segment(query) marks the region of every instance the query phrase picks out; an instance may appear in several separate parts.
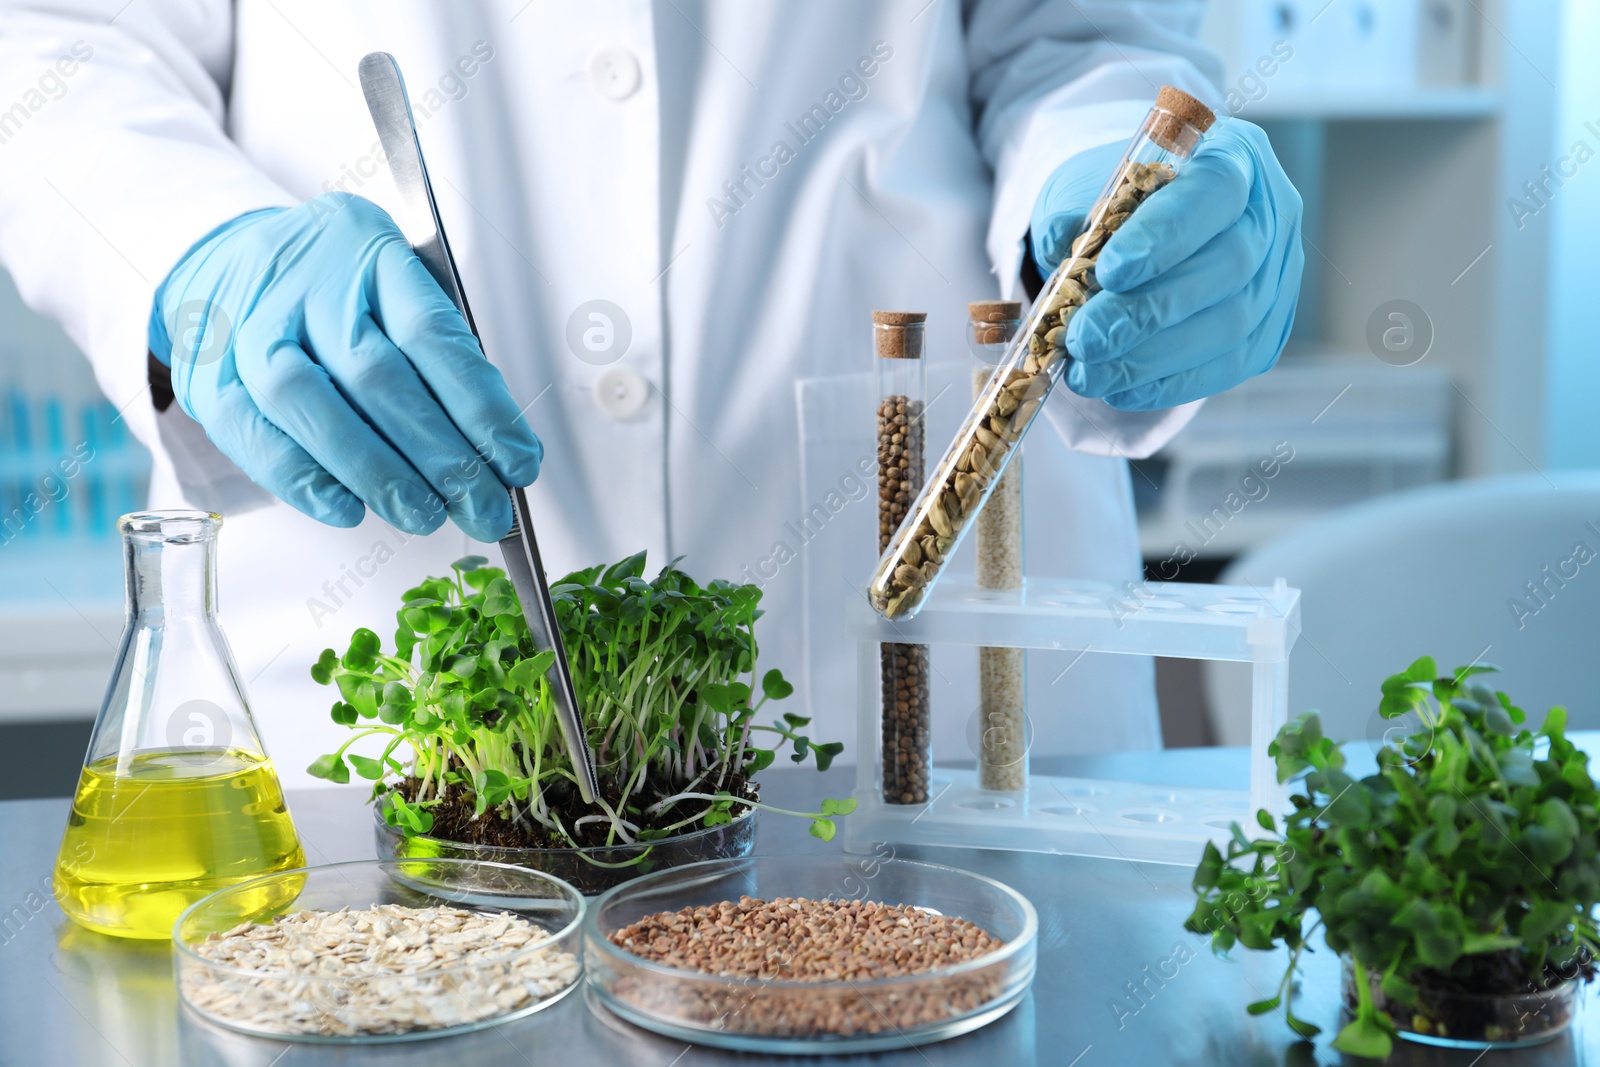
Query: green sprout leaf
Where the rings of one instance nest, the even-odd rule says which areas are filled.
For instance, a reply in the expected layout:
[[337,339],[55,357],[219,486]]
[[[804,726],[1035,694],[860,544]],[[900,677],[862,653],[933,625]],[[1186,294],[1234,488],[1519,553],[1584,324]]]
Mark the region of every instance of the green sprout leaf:
[[317,758],[307,769],[308,773],[315,777],[342,784],[350,782],[350,772],[348,767],[340,756],[333,754],[328,754]]
[[643,575],[646,559],[646,553],[641,551],[606,568],[600,580],[601,586],[611,586],[623,583],[627,578],[637,578]]
[[378,718],[385,723],[392,725],[404,724],[414,707],[414,700],[411,692],[402,682],[392,681],[386,684],[382,692],[382,701],[378,708]]
[[1387,974],[1382,977],[1381,987],[1386,996],[1400,1003],[1409,1005],[1415,1003],[1417,995],[1417,987],[1411,982],[1396,974]]
[[355,671],[369,671],[373,665],[381,644],[377,634],[367,628],[359,628],[352,636],[349,648],[340,661],[345,669]]
[[518,662],[507,673],[507,680],[512,686],[526,690],[533,690],[537,688],[540,679],[544,677],[554,663],[554,651],[545,650]]
[[1553,739],[1563,738],[1567,722],[1567,713],[1565,708],[1561,706],[1555,706],[1550,709],[1542,726],[1540,732],[1544,735]]
[[1357,1016],[1342,1029],[1332,1043],[1334,1048],[1350,1055],[1374,1059],[1385,1059],[1393,1049],[1393,1039],[1376,1019]]
[[491,616],[505,614],[521,614],[521,606],[516,596],[515,589],[509,581],[502,577],[497,577],[489,582],[485,589],[481,609],[486,614]]
[[1203,857],[1195,872],[1192,882],[1193,887],[1197,890],[1209,889],[1217,886],[1221,877],[1224,864],[1224,859],[1214,842],[1207,842],[1204,847]]
[[1552,866],[1561,862],[1569,856],[1574,848],[1579,830],[1577,818],[1566,801],[1558,797],[1553,797],[1542,804],[1539,809],[1536,823],[1526,828],[1526,840],[1533,858],[1538,862]]
[[338,664],[338,657],[333,649],[329,648],[323,651],[311,669],[311,676],[318,684],[327,685],[331,683],[333,671]]
[[347,758],[357,775],[365,779],[376,781],[384,777],[387,772],[383,763],[379,760],[370,758],[355,754],[350,754]]
[[729,686],[722,684],[712,684],[701,687],[701,700],[714,711],[721,715],[727,716],[733,712],[733,696]]
[[837,815],[842,816],[852,814],[857,809],[857,800],[853,797],[839,799],[824,799],[819,806],[819,811],[824,815]]
[[[782,700],[792,695],[794,688],[792,684],[785,680],[780,670],[775,668],[770,670],[763,676],[761,684],[763,693],[766,698],[773,700]],[[798,725],[804,725],[808,720],[804,720]]]

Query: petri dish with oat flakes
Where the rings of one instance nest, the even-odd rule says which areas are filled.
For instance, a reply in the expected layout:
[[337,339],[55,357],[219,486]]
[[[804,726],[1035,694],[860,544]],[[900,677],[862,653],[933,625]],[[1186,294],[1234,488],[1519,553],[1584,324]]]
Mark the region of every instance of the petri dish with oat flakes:
[[[760,856],[715,860],[654,872],[609,891],[591,904],[583,924],[586,977],[592,1006],[648,1030],[698,1045],[781,1054],[855,1053],[922,1045],[966,1033],[1001,1018],[1025,996],[1036,967],[1037,914],[1028,899],[998,881],[947,866],[872,856],[800,856]],[[906,954],[876,951],[877,959],[862,957],[873,924],[910,938],[900,944],[914,947],[922,931],[951,942],[965,937],[966,951],[946,942],[925,955],[936,962],[915,974],[889,962]],[[869,915],[867,935],[859,930],[862,914]],[[753,923],[728,931],[727,923]]]
[[212,1023],[256,1036],[312,1042],[357,1043],[409,1040],[472,1031],[528,1015],[559,1001],[576,987],[581,971],[579,940],[585,900],[577,890],[553,875],[505,864],[447,859],[342,862],[278,873],[234,885],[200,900],[180,915],[173,929],[176,983],[186,1008]]

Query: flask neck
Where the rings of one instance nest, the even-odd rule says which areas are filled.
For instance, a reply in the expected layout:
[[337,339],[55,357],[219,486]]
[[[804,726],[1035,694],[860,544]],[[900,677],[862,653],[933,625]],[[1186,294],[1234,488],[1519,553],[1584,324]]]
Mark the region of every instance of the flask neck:
[[176,541],[133,536],[125,537],[126,610],[129,618],[139,618],[149,622],[213,617],[216,609],[216,543],[213,537]]

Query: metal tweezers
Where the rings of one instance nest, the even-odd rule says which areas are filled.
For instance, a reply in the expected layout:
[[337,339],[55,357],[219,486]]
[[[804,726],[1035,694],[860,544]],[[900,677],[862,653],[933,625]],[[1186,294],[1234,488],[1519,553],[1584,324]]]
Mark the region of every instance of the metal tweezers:
[[[419,259],[462,313],[476,338],[479,334],[446,239],[420,147],[402,75],[393,56],[383,51],[367,54],[359,63],[359,75],[366,101],[387,158],[388,165],[405,206],[405,219],[397,220]],[[576,774],[579,791],[585,803],[594,803],[599,791],[594,755],[588,744],[563,643],[523,487],[509,489],[514,521],[510,533],[499,542],[509,578],[515,589],[536,646],[556,653],[548,675],[554,708]]]

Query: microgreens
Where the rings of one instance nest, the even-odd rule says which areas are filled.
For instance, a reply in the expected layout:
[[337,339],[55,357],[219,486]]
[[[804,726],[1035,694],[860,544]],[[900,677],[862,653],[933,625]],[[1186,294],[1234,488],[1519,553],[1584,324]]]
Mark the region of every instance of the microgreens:
[[[1305,775],[1281,829],[1265,809],[1256,816],[1267,837],[1248,841],[1236,823],[1225,854],[1208,842],[1192,883],[1200,899],[1185,928],[1212,934],[1213,948],[1290,949],[1288,968],[1274,996],[1248,1006],[1252,1015],[1283,1007],[1290,1027],[1309,1039],[1319,1028],[1293,1016],[1290,1004],[1295,967],[1318,927],[1332,951],[1347,954],[1374,976],[1391,1004],[1416,1005],[1419,985],[1437,977],[1461,980],[1495,953],[1504,955],[1533,988],[1544,988],[1549,973],[1577,970],[1600,949],[1594,911],[1600,893],[1600,795],[1587,769],[1588,757],[1565,737],[1566,711],[1552,707],[1538,733],[1521,727],[1526,715],[1503,694],[1472,678],[1496,668],[1476,664],[1437,678],[1435,662],[1426,656],[1383,683],[1380,714],[1389,720],[1415,711],[1423,728],[1378,749],[1378,773],[1358,781],[1344,770],[1345,758],[1312,712],[1283,727],[1270,747],[1280,782]],[[1333,1043],[1336,1049],[1359,1056],[1386,1057],[1396,1029],[1390,1016],[1376,1007],[1369,983],[1357,977],[1357,1010]]]
[[[844,745],[814,742],[801,731],[810,719],[788,712],[769,725],[753,721],[766,702],[787,698],[794,689],[776,668],[761,676],[756,700],[756,622],[760,588],[717,580],[703,588],[672,563],[647,583],[643,552],[607,567],[597,566],[565,576],[551,590],[588,737],[596,755],[603,793],[592,810],[564,823],[575,802],[575,776],[560,735],[546,678],[554,653],[535,649],[512,584],[482,557],[469,556],[453,564],[454,578],[430,578],[404,594],[392,655],[373,631],[358,628],[342,656],[327,648],[310,673],[320,684],[336,684],[342,698],[332,706],[332,720],[356,731],[339,749],[314,761],[309,773],[336,782],[349,782],[351,771],[373,781],[387,821],[410,837],[433,829],[435,806],[454,789],[471,796],[476,817],[490,815],[540,827],[550,840],[572,846],[595,842],[585,827],[601,825],[605,844],[658,840],[696,823],[707,827],[729,822],[740,805],[811,818],[811,834],[830,841],[836,832],[832,818],[854,810],[855,800],[825,800],[817,812],[788,812],[729,791],[771,764],[786,743],[792,760],[826,769]],[[385,739],[376,757],[349,752],[353,744],[373,736]],[[396,786],[407,777],[415,786],[408,795]]]

